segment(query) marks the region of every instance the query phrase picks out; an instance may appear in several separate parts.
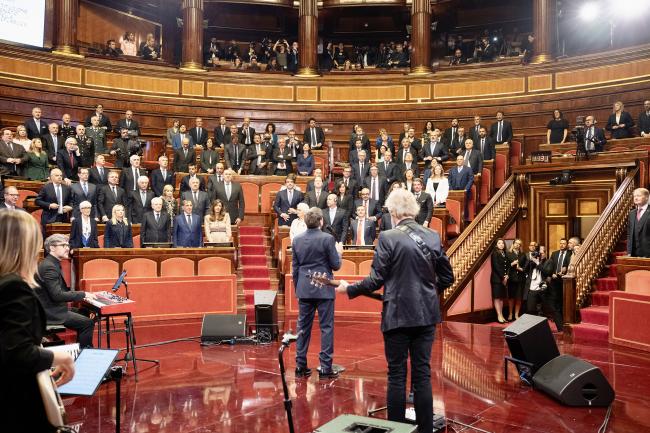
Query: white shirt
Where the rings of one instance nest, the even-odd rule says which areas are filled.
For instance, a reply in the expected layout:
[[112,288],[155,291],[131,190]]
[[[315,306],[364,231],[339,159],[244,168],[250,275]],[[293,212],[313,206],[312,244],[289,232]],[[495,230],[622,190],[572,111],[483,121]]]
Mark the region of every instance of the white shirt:
[[82,219],[82,233],[83,237],[88,238],[89,238],[91,231],[91,226],[90,217],[88,217],[82,216],[81,221]]
[[292,242],[296,235],[298,235],[306,231],[307,227],[305,222],[299,218],[297,218],[291,223],[290,230],[290,238]]

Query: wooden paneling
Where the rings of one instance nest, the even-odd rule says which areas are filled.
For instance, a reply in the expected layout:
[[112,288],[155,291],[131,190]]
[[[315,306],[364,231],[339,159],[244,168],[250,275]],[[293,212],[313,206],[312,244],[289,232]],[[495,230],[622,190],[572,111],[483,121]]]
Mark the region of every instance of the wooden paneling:
[[546,227],[547,237],[547,244],[545,244],[549,246],[549,251],[552,251],[558,248],[560,239],[568,237],[567,230],[567,223],[563,222],[561,223],[547,223]]
[[88,86],[112,89],[118,89],[157,94],[179,95],[179,81],[175,79],[159,78],[136,75],[119,74],[93,70],[86,70],[86,85]]
[[549,200],[546,202],[547,208],[546,212],[547,216],[567,216],[567,200],[556,201],[558,200]]
[[560,72],[556,74],[556,88],[559,89],[613,82],[614,81],[645,77],[650,76],[650,60],[641,60],[633,62],[629,62],[616,65],[609,65],[586,69],[582,69],[568,72]]
[[362,87],[344,86],[338,86],[334,87],[326,86],[321,87],[321,101],[326,102],[341,102],[345,101],[368,102],[399,101],[406,101],[406,85],[400,85],[398,86],[366,86]]
[[214,98],[221,98],[237,100],[261,100],[284,101],[293,101],[293,86],[287,86],[245,85],[238,84],[220,83],[209,82],[207,89],[207,96]]
[[56,81],[70,84],[74,84],[81,85],[82,72],[81,68],[71,67],[58,65],[56,71]]
[[505,95],[525,92],[525,82],[523,77],[517,77],[513,78],[508,78],[493,80],[456,82],[452,83],[440,83],[434,84],[434,99],[449,98],[463,98],[483,96]]
[[204,81],[198,81],[182,80],[182,94],[188,96],[193,96],[204,97]]
[[592,200],[578,199],[578,216],[592,216],[600,214],[599,203],[597,200]]
[[530,92],[537,91],[552,90],[552,74],[544,74],[542,75],[536,75],[528,77],[528,89]]
[[431,86],[428,84],[419,84],[415,85],[409,85],[409,98],[411,101],[420,99],[424,100],[431,99]]
[[8,57],[4,56],[0,56],[0,73],[8,75],[13,75],[26,77],[45,80],[53,80],[53,65],[46,63]]
[[296,101],[312,102],[316,102],[318,99],[318,87],[314,86],[296,86]]

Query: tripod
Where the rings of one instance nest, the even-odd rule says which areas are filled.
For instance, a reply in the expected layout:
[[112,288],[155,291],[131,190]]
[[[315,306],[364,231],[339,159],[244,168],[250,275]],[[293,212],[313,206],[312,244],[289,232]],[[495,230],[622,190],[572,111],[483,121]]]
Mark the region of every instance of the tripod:
[[289,428],[289,433],[294,433],[295,431],[293,422],[292,411],[292,402],[290,398],[285,375],[285,370],[283,356],[284,350],[290,346],[291,342],[296,340],[297,336],[290,333],[290,331],[284,335],[281,344],[278,354],[279,364],[280,369],[283,388],[284,398],[284,407],[287,414],[287,420]]

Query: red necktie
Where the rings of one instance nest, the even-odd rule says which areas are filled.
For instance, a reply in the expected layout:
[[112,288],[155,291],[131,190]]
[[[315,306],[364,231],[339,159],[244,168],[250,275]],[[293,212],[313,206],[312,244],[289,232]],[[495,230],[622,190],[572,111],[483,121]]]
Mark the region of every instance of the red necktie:
[[69,154],[70,158],[70,163],[71,167],[74,167],[74,158],[73,153],[71,153]]

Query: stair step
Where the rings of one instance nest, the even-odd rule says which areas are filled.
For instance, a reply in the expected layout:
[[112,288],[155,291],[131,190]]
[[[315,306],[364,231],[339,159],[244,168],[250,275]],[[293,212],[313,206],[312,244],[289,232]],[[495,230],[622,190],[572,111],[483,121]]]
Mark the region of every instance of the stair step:
[[593,306],[580,309],[581,321],[582,324],[594,324],[608,327],[609,321],[609,308],[604,306]]
[[264,266],[244,266],[241,270],[242,278],[270,278],[271,272],[268,267]]
[[571,326],[574,343],[581,342],[589,342],[606,343],[608,342],[609,330],[608,326],[580,323],[582,324],[576,324]]
[[596,290],[601,291],[608,291],[617,290],[618,286],[618,279],[615,277],[600,277],[602,278],[597,278],[595,282]]
[[618,264],[614,263],[606,266],[607,268],[606,276],[611,277],[617,278],[617,270]]
[[262,226],[241,226],[240,225],[239,230],[240,235],[260,235],[260,236],[264,234],[264,227]]
[[260,235],[240,235],[239,238],[239,242],[240,246],[248,245],[253,246],[257,246],[266,244],[265,243],[265,237]]
[[267,278],[246,278],[243,283],[245,291],[252,290],[270,290],[271,286],[270,280]]
[[256,266],[266,266],[268,258],[264,255],[251,255],[247,256],[243,256],[240,261],[243,266],[249,266],[247,265]]
[[263,245],[257,244],[259,245],[242,245],[240,248],[240,253],[242,256],[247,255],[265,255],[267,252],[267,248]]
[[596,291],[592,293],[592,305],[595,306],[608,306],[609,304],[609,291]]

